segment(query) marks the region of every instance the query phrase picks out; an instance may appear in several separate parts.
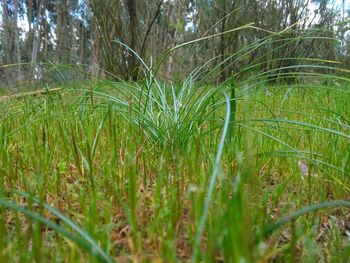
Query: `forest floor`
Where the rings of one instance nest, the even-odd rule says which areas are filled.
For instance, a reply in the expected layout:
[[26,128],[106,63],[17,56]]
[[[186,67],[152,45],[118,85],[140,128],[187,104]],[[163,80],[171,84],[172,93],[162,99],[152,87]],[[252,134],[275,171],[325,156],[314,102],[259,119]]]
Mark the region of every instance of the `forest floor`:
[[349,202],[339,200],[350,200],[350,86],[320,86],[315,88],[294,86],[262,87],[235,99],[235,104],[230,103],[218,93],[205,104],[198,104],[199,97],[180,103],[181,91],[172,89],[163,101],[137,99],[146,96],[139,88],[125,95],[126,87],[97,85],[94,90],[79,86],[64,89],[40,96],[24,95],[0,98],[0,262],[156,262],[273,262],[347,262],[350,258],[350,223]]

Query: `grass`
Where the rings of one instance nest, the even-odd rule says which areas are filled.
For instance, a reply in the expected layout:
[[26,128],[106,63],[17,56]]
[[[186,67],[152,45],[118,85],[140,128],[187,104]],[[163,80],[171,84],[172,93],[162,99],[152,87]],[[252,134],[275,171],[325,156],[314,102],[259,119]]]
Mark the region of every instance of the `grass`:
[[[0,261],[43,262],[268,262],[325,261],[344,262],[350,259],[349,175],[350,171],[350,95],[348,71],[337,68],[337,62],[320,59],[282,56],[287,46],[302,50],[309,41],[335,41],[319,36],[320,32],[307,31],[302,34],[291,34],[289,29],[255,41],[214,66],[212,61],[221,61],[220,57],[214,58],[190,73],[187,78],[176,84],[159,82],[156,76],[167,56],[174,50],[215,37],[214,35],[181,44],[164,53],[152,70],[141,60],[146,77],[138,82],[124,82],[100,81],[73,83],[58,74],[65,86],[57,92],[35,97],[25,96],[0,102]],[[226,82],[219,85],[213,85],[223,68],[235,63],[242,66]],[[248,24],[235,30],[260,30]],[[280,59],[271,59],[274,52],[282,54]],[[122,43],[117,42],[140,59],[137,54]],[[272,66],[270,70],[260,71],[265,65]],[[261,48],[266,51],[257,56],[255,52]],[[51,65],[56,73],[58,67]]]
[[[190,79],[182,85],[167,86],[149,79],[142,83],[123,83],[105,82],[72,86],[57,93],[39,97],[5,101],[0,104],[0,237],[0,261],[40,262],[98,262],[162,262],[195,261],[207,262],[326,261],[342,262],[350,260],[348,202],[339,200],[349,200],[350,145],[349,84],[289,85],[274,86],[264,84],[236,87],[234,100],[230,101],[224,91],[230,92],[228,85],[219,87],[195,84]],[[303,161],[308,167],[307,174],[301,171],[298,162]]]

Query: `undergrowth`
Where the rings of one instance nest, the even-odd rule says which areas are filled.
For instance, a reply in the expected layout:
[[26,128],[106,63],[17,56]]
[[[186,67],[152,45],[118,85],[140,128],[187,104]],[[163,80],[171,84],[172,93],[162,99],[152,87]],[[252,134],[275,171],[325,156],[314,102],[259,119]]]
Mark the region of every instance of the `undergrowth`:
[[[150,69],[144,62],[145,78],[138,82],[93,81],[89,83],[71,85],[54,94],[49,92],[44,96],[5,100],[0,103],[0,255],[2,261],[38,262],[131,261],[167,262],[188,261],[202,262],[329,261],[347,261],[350,255],[349,238],[349,210],[350,134],[350,94],[347,71],[335,68],[335,62],[308,58],[298,58],[298,64],[253,74],[268,57],[268,52],[265,57],[252,61],[223,83],[214,85],[213,81],[220,73],[220,64],[208,72],[206,68],[210,63],[194,70],[181,84],[164,83],[157,79],[157,67]],[[241,62],[258,47],[280,41],[278,35],[262,39],[228,58],[233,63]],[[299,38],[286,39],[278,48],[295,43]],[[324,71],[335,73],[320,74]]]

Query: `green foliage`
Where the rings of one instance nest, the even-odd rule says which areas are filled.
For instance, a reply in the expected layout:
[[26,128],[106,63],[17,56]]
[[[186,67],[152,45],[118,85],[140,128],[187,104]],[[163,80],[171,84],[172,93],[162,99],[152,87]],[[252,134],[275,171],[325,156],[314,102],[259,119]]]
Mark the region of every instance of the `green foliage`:
[[[115,82],[104,80],[68,86],[56,94],[48,93],[40,97],[22,97],[17,100],[5,100],[0,103],[0,227],[0,256],[6,260],[27,261],[129,261],[176,261],[213,262],[299,261],[317,258],[322,260],[347,261],[349,256],[348,222],[349,194],[350,146],[349,86],[348,71],[337,68],[334,61],[311,57],[294,59],[293,65],[288,64],[292,57],[278,59],[280,67],[266,71],[262,65],[277,62],[266,55],[252,60],[251,54],[258,49],[268,50],[280,41],[285,31],[260,40],[229,56],[242,67],[221,85],[213,84],[227,63],[210,68],[210,61],[196,69],[180,83],[165,83],[156,78],[160,64],[153,69],[146,64],[136,52],[119,42],[139,59],[145,74],[140,82]],[[206,41],[216,36],[208,36],[176,46],[164,54],[165,58],[181,47]],[[283,38],[282,44],[275,47],[275,52],[299,41],[301,37]],[[253,29],[249,24],[236,30]],[[306,38],[317,40],[317,36],[307,34]]]
[[[329,210],[296,219],[300,212],[275,222],[275,220],[300,208],[327,200],[348,198],[349,155],[343,154],[349,151],[349,119],[346,100],[347,88],[294,86],[276,87],[261,86],[243,97],[236,97],[236,116],[234,132],[230,140],[219,132],[227,132],[227,126],[222,130],[225,105],[231,105],[215,92],[202,109],[202,119],[193,118],[192,130],[173,121],[187,117],[185,109],[179,110],[173,102],[185,97],[183,87],[155,86],[149,91],[141,83],[96,83],[93,90],[76,88],[42,98],[25,98],[19,101],[9,101],[1,103],[1,143],[0,148],[2,195],[1,219],[4,223],[0,231],[4,239],[2,257],[13,255],[28,260],[38,257],[60,260],[62,247],[66,247],[64,257],[76,261],[89,258],[89,253],[107,253],[118,261],[130,256],[140,261],[161,258],[171,261],[193,259],[198,261],[220,259],[232,261],[296,257],[302,259],[315,252],[319,258],[324,256],[318,251],[326,250],[335,258],[346,258],[346,240],[334,229],[342,229],[341,221],[346,220],[346,210]],[[321,234],[326,243],[316,242],[314,251],[300,253],[293,248],[307,246],[305,242],[314,242]],[[290,232],[288,226],[280,233],[277,227],[291,220],[295,233],[282,245],[278,241]],[[306,160],[311,175],[301,174],[296,160]],[[16,248],[30,245],[31,240],[43,240],[34,242],[35,250],[20,254]],[[187,108],[196,117],[203,104],[195,103]],[[33,194],[18,198],[18,194],[6,194],[13,189],[19,189]],[[67,229],[54,218],[61,218],[69,215]],[[268,239],[260,235],[266,228],[275,229]],[[329,229],[322,229],[325,216],[329,222]],[[226,126],[230,118],[230,108],[226,108]],[[193,94],[209,94],[198,88]],[[29,218],[24,221],[19,213],[23,213]],[[146,92],[154,93],[146,101]],[[167,127],[177,127],[167,134]],[[49,230],[40,231],[45,224]],[[335,201],[331,207],[343,203]],[[237,95],[244,91],[238,87]],[[227,145],[222,148],[224,137]],[[163,92],[170,91],[167,98]],[[52,204],[48,207],[43,201]]]

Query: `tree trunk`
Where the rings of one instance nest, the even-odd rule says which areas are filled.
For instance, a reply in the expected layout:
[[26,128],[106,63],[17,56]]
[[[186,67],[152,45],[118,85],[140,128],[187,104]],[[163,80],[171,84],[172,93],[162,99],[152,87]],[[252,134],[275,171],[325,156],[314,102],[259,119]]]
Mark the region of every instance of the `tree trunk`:
[[15,34],[14,41],[15,51],[16,63],[18,63],[18,65],[21,61],[21,58],[19,44],[19,29],[17,24],[18,16],[18,0],[14,0],[14,28]]
[[100,76],[99,75],[99,64],[100,56],[99,58],[100,43],[99,38],[98,23],[97,23],[94,18],[91,25],[92,29],[91,39],[92,37],[92,59],[90,69],[91,74],[96,77]]
[[33,75],[33,79],[35,79],[39,78],[38,66],[36,65],[38,53],[40,48],[41,36],[42,8],[43,0],[39,2],[38,15],[38,23],[35,24],[33,35],[33,42],[31,56],[31,66]]
[[[134,51],[136,52],[136,43],[137,23],[137,18],[135,2],[134,0],[128,0],[127,3],[127,7],[129,15],[130,20],[129,23],[129,34],[131,35],[130,44],[130,48]],[[129,53],[128,61],[129,71],[129,76],[133,81],[137,80],[136,59],[134,54],[130,52]]]
[[26,43],[27,41],[26,50],[27,61],[30,61],[32,50],[33,35],[32,24],[32,12],[33,4],[32,0],[28,0],[28,16],[27,14],[28,22],[28,29],[27,38]]
[[[225,36],[223,33],[220,38],[220,42],[221,46],[220,48],[221,64],[221,68],[220,81],[223,82],[226,80],[225,62]],[[224,13],[224,16],[221,22],[221,30],[222,34],[225,30],[226,22],[226,13]],[[225,3],[224,6],[223,10],[225,10]]]
[[11,29],[9,19],[8,7],[7,6],[6,0],[2,0],[2,8],[3,12],[2,17],[2,23],[4,39],[2,39],[1,44],[2,44],[2,48],[4,51],[4,58],[3,63],[6,64],[10,64],[14,61],[11,58],[12,50],[12,46]]

